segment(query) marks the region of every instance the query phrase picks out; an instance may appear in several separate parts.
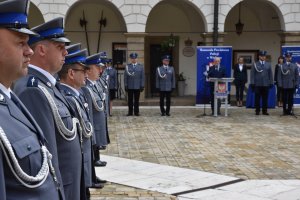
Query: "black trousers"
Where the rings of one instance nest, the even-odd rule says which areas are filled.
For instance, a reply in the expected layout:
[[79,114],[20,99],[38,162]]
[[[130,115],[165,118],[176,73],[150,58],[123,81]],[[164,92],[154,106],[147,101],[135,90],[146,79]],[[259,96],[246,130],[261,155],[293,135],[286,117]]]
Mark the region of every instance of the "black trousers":
[[[162,114],[169,114],[170,112],[171,96],[171,91],[160,91],[160,109]],[[166,110],[164,107],[164,100],[166,97]]]
[[260,111],[260,99],[262,99],[262,112],[265,113],[267,112],[268,100],[269,87],[261,86],[256,86],[255,89],[255,103],[256,113],[259,113]]
[[134,115],[139,114],[139,106],[140,90],[138,89],[128,89],[128,114],[132,115],[134,110]]
[[[210,98],[212,113],[214,113],[214,86],[212,83],[210,86]],[[220,114],[221,100],[219,99],[217,99],[217,113]]]
[[293,103],[294,97],[294,93],[295,89],[293,88],[289,88],[287,89],[283,89],[283,113],[286,114],[291,114]]
[[237,84],[236,87],[236,101],[243,101],[243,94],[245,86],[245,84],[241,83],[242,84]]
[[280,102],[278,101],[282,102],[283,95],[283,91],[282,87],[280,87],[276,84],[277,98],[277,102]]

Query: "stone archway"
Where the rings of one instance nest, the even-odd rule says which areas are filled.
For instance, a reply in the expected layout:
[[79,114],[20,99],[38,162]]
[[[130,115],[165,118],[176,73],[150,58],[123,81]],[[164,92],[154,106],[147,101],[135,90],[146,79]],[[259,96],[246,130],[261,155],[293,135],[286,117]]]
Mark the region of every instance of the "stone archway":
[[45,22],[44,19],[44,18],[41,12],[37,6],[33,3],[32,2],[30,3],[28,19],[29,27],[31,27],[31,28],[41,24]]
[[[95,53],[99,47],[99,51],[106,51],[109,57],[112,57],[112,43],[117,42],[123,43],[127,41],[124,35],[127,31],[125,22],[121,14],[114,4],[108,1],[102,1],[90,0],[88,1],[78,1],[71,6],[67,12],[65,19],[65,31],[73,43],[78,42],[82,43],[82,47],[88,48],[87,42],[85,34],[85,29],[80,24],[80,19],[83,19],[83,11],[87,22],[87,32],[89,43],[90,55]],[[106,18],[106,27],[102,26],[101,36],[98,48],[97,49],[99,34],[99,30],[100,26],[99,21],[103,12],[103,18]]]
[[[236,4],[229,12],[226,18],[225,23],[224,30],[225,34],[224,39],[224,45],[233,47],[233,64],[237,63],[237,58],[241,53],[242,51],[253,52],[260,50],[266,50],[268,53],[267,59],[272,63],[273,69],[277,62],[277,58],[280,54],[281,50],[281,38],[279,34],[283,31],[282,21],[283,17],[278,15],[278,11],[273,4],[268,1],[260,0],[243,0],[240,5]],[[241,6],[240,18],[244,26],[242,34],[238,35],[236,32],[235,24],[239,21],[239,6]],[[230,93],[234,94],[235,90],[235,86]],[[248,71],[248,77],[250,77],[250,71]],[[252,60],[252,62],[257,59],[257,57]]]
[[[202,42],[201,34],[206,32],[207,24],[203,14],[197,6],[193,2],[178,0],[164,0],[159,2],[153,7],[148,16],[146,27],[145,54],[145,68],[148,86],[146,88],[147,96],[151,96],[155,95],[155,85],[153,84],[154,80],[155,72],[156,67],[161,64],[160,60],[161,54],[167,53],[172,54],[173,59],[172,63],[175,69],[176,74],[183,72],[187,78],[187,85],[185,94],[194,95],[196,90],[196,50],[197,43]],[[186,46],[185,41],[189,39],[193,42],[192,46],[195,50],[195,54],[190,57],[183,56],[183,50]],[[175,47],[162,50],[161,45],[165,41],[169,39],[171,34],[173,34],[176,40]]]

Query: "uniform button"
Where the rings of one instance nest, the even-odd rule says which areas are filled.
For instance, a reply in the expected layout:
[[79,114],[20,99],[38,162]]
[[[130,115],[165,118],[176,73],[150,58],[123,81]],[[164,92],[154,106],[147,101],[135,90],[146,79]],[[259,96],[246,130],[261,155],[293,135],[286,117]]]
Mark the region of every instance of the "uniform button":
[[30,151],[31,151],[31,146],[29,145],[27,145],[27,150]]

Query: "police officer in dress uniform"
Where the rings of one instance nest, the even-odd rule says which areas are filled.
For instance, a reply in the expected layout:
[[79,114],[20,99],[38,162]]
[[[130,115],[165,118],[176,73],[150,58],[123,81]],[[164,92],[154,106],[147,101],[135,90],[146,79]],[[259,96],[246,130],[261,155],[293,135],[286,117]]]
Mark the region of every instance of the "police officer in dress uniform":
[[277,82],[278,80],[278,86],[282,88],[283,90],[283,115],[292,115],[292,109],[294,98],[294,94],[295,90],[299,84],[299,76],[298,69],[297,65],[291,62],[292,60],[292,56],[290,53],[286,53],[285,56],[286,62],[279,68],[278,73]]
[[74,117],[74,111],[60,91],[59,86],[54,76],[61,68],[64,63],[65,57],[68,54],[64,46],[70,42],[64,35],[63,18],[57,18],[31,29],[40,34],[37,38],[31,37],[29,43],[34,51],[29,68],[28,75],[16,82],[15,90],[19,97],[27,107],[40,126],[44,133],[47,140],[47,146],[53,155],[54,166],[60,173],[60,177],[64,191],[66,200],[79,200],[82,193],[80,189],[81,180],[82,160],[79,136],[77,131],[78,119]]
[[109,58],[107,62],[107,66],[106,70],[108,75],[109,95],[109,112],[111,117],[112,115],[112,106],[113,100],[117,97],[115,97],[118,85],[117,74],[117,70],[113,67],[112,66],[112,60],[110,59]]
[[63,191],[58,187],[59,183],[52,165],[51,156],[46,146],[46,140],[42,131],[32,116],[24,105],[19,99],[11,90],[12,83],[17,79],[27,74],[27,68],[33,52],[27,43],[30,35],[35,35],[35,33],[27,29],[27,14],[30,2],[29,0],[9,0],[0,3],[0,77],[0,200],[30,199],[41,200],[49,199],[56,200],[62,199]]
[[131,63],[127,65],[124,74],[124,82],[125,90],[128,94],[128,112],[127,116],[132,116],[134,111],[134,116],[139,116],[139,102],[140,94],[144,89],[144,67],[139,63],[137,63],[137,59],[138,55],[137,53],[131,53],[130,55]]
[[[175,72],[173,67],[169,65],[170,59],[170,55],[166,55],[162,57],[162,61],[163,65],[162,66],[157,68],[156,73],[156,87],[160,92],[160,104],[161,116],[166,116],[164,115],[170,116],[171,95],[172,90],[175,89],[175,82],[176,84],[175,77]],[[166,110],[164,107],[164,100],[166,97]]]
[[[226,69],[224,66],[220,65],[221,61],[221,58],[219,57],[215,57],[214,60],[213,65],[209,67],[208,76],[210,78],[224,78],[226,75]],[[210,82],[210,100],[211,104],[212,114],[213,116],[214,110],[214,82]],[[217,114],[220,115],[221,100],[219,99],[218,98],[217,104],[218,108],[217,109]]]
[[256,115],[260,115],[260,99],[262,99],[262,114],[265,115],[270,115],[267,111],[268,99],[269,88],[272,88],[273,84],[273,80],[272,69],[270,62],[266,62],[266,56],[267,52],[265,51],[260,51],[259,54],[259,61],[255,62],[252,67],[251,69],[250,80],[250,85],[255,93],[255,104],[256,112],[255,110]]
[[[82,187],[86,188],[87,197],[89,197],[89,188],[103,188],[103,185],[99,184],[93,184],[92,179],[92,143],[92,136],[94,131],[89,114],[89,110],[87,102],[82,92],[81,87],[85,85],[86,76],[86,67],[84,63],[86,58],[87,52],[85,48],[84,50],[80,50],[67,55],[65,60],[65,64],[63,65],[62,69],[58,74],[60,81],[61,92],[65,95],[67,100],[75,111],[76,118],[80,119],[79,120],[81,129],[80,134],[82,150],[83,160],[83,167],[84,183]],[[69,49],[67,48],[67,49],[69,53]]]
[[83,91],[87,99],[92,118],[93,125],[94,129],[95,139],[95,143],[93,146],[95,159],[93,164],[98,167],[106,166],[106,162],[100,160],[99,149],[100,151],[100,146],[105,146],[108,144],[106,128],[105,109],[105,95],[99,89],[97,82],[99,78],[100,72],[100,62],[101,64],[100,54],[96,54],[90,56],[86,58],[86,65],[88,66],[87,75],[88,77],[86,81],[86,86],[82,88],[82,92]]
[[[112,59],[107,58],[103,59],[101,57],[100,70],[100,77],[97,79],[96,83],[97,83],[96,85],[101,94],[105,97],[104,105],[105,105],[104,109],[105,117],[105,121],[106,127],[105,125],[106,130],[107,144],[111,143],[110,142],[109,134],[108,129],[108,115],[110,115],[110,110],[109,106],[110,102],[109,91],[109,76],[107,70],[108,62]],[[106,145],[102,145],[101,147],[100,145],[100,150],[102,150],[106,149]]]

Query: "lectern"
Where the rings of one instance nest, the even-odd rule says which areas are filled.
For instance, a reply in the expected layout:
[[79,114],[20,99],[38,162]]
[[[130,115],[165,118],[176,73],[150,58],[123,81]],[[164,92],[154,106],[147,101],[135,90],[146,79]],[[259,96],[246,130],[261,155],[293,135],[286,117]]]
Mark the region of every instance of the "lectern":
[[214,116],[218,116],[217,113],[217,100],[220,99],[225,99],[225,116],[228,116],[228,102],[229,86],[228,88],[229,82],[231,82],[235,79],[231,78],[209,78],[209,82],[213,82],[214,84]]

